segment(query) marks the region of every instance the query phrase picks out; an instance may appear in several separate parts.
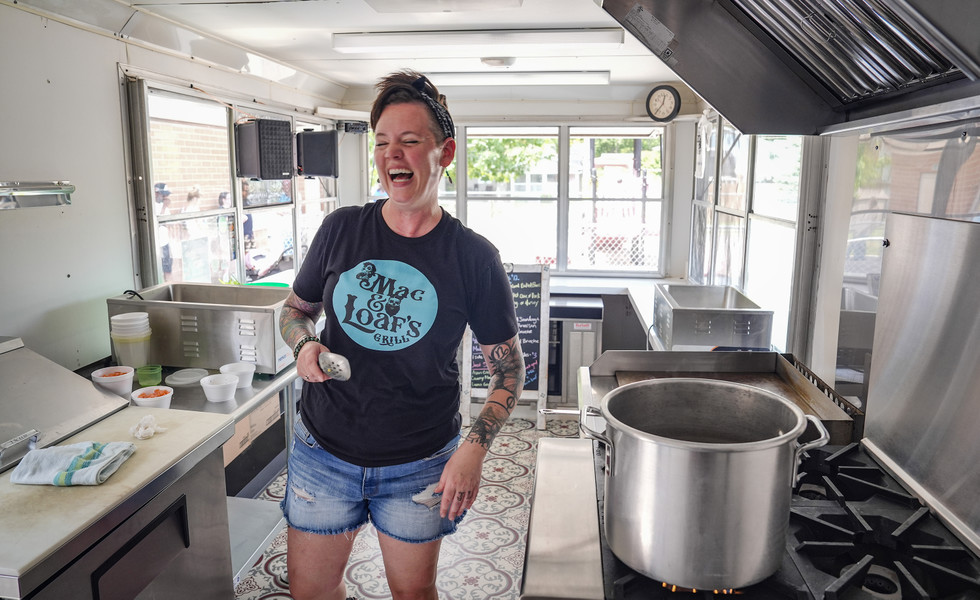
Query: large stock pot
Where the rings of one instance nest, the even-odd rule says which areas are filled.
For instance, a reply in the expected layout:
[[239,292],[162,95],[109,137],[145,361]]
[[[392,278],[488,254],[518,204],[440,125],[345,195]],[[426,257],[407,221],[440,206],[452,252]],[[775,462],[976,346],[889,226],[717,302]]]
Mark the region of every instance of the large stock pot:
[[[818,418],[804,414],[794,403],[766,390],[733,382],[688,378],[665,378],[626,384],[608,393],[601,402],[601,413],[607,424],[604,435],[585,426],[586,414],[599,414],[594,407],[581,414],[582,432],[607,446],[604,517],[606,537],[613,553],[631,568],[658,581],[689,588],[706,589],[741,588],[763,580],[779,568],[783,554],[792,492],[799,456],[808,449],[826,444],[830,437]],[[802,445],[797,442],[810,420],[820,433],[820,438]]]

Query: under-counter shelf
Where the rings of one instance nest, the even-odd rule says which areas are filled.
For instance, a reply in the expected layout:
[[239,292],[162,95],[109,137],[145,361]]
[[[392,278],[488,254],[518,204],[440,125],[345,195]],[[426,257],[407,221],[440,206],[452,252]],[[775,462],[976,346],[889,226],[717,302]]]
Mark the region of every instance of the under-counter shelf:
[[235,587],[239,584],[241,579],[250,569],[284,527],[286,523],[278,503],[273,501],[234,497],[227,497],[232,563]]

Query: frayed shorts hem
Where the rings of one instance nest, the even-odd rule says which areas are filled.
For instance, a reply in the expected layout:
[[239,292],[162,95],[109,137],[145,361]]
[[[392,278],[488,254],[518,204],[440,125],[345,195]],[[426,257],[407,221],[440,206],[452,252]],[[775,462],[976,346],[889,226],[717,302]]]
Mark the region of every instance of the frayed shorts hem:
[[435,536],[428,539],[419,540],[415,539],[410,539],[392,534],[380,528],[375,523],[375,529],[380,533],[392,539],[411,544],[423,544],[436,541],[456,533],[459,525],[465,515],[465,510],[464,513],[460,515],[452,522],[453,524],[450,530],[441,532]]
[[335,530],[317,530],[295,525],[287,517],[286,520],[288,527],[296,531],[310,534],[327,536],[336,535],[340,535],[357,532],[369,521],[364,521],[353,526],[343,528]]
[[[388,537],[402,542],[414,544],[423,544],[439,540],[443,538],[456,533],[459,525],[467,512],[465,512],[459,516],[453,521],[453,525],[451,530],[442,532],[434,537],[427,539],[420,540],[407,538],[393,534],[375,526],[375,529],[380,533]],[[363,526],[368,524],[371,520],[363,521],[353,526],[343,528],[336,530],[316,530],[294,525],[287,517],[287,526],[296,531],[316,535],[330,536],[335,535],[341,535],[358,532]]]

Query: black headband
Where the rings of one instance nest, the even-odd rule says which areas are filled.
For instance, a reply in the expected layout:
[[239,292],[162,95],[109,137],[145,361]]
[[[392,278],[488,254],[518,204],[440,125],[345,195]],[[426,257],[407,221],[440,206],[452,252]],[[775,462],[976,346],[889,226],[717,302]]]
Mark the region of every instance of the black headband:
[[431,97],[425,90],[426,84],[430,82],[425,76],[421,76],[412,83],[412,87],[419,93],[422,99],[435,116],[437,122],[445,137],[451,138],[455,138],[455,127],[451,115],[446,107]]

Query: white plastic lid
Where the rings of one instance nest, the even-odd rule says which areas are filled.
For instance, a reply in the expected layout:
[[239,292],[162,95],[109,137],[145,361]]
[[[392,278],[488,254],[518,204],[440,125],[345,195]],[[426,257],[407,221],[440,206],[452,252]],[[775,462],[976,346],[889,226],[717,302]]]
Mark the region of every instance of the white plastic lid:
[[167,377],[165,381],[168,386],[181,386],[194,385],[199,383],[201,379],[205,377],[209,374],[207,370],[195,368],[178,370]]
[[109,317],[112,324],[121,324],[132,323],[137,324],[146,321],[148,322],[148,313],[144,312],[132,312],[128,313],[122,313]]

